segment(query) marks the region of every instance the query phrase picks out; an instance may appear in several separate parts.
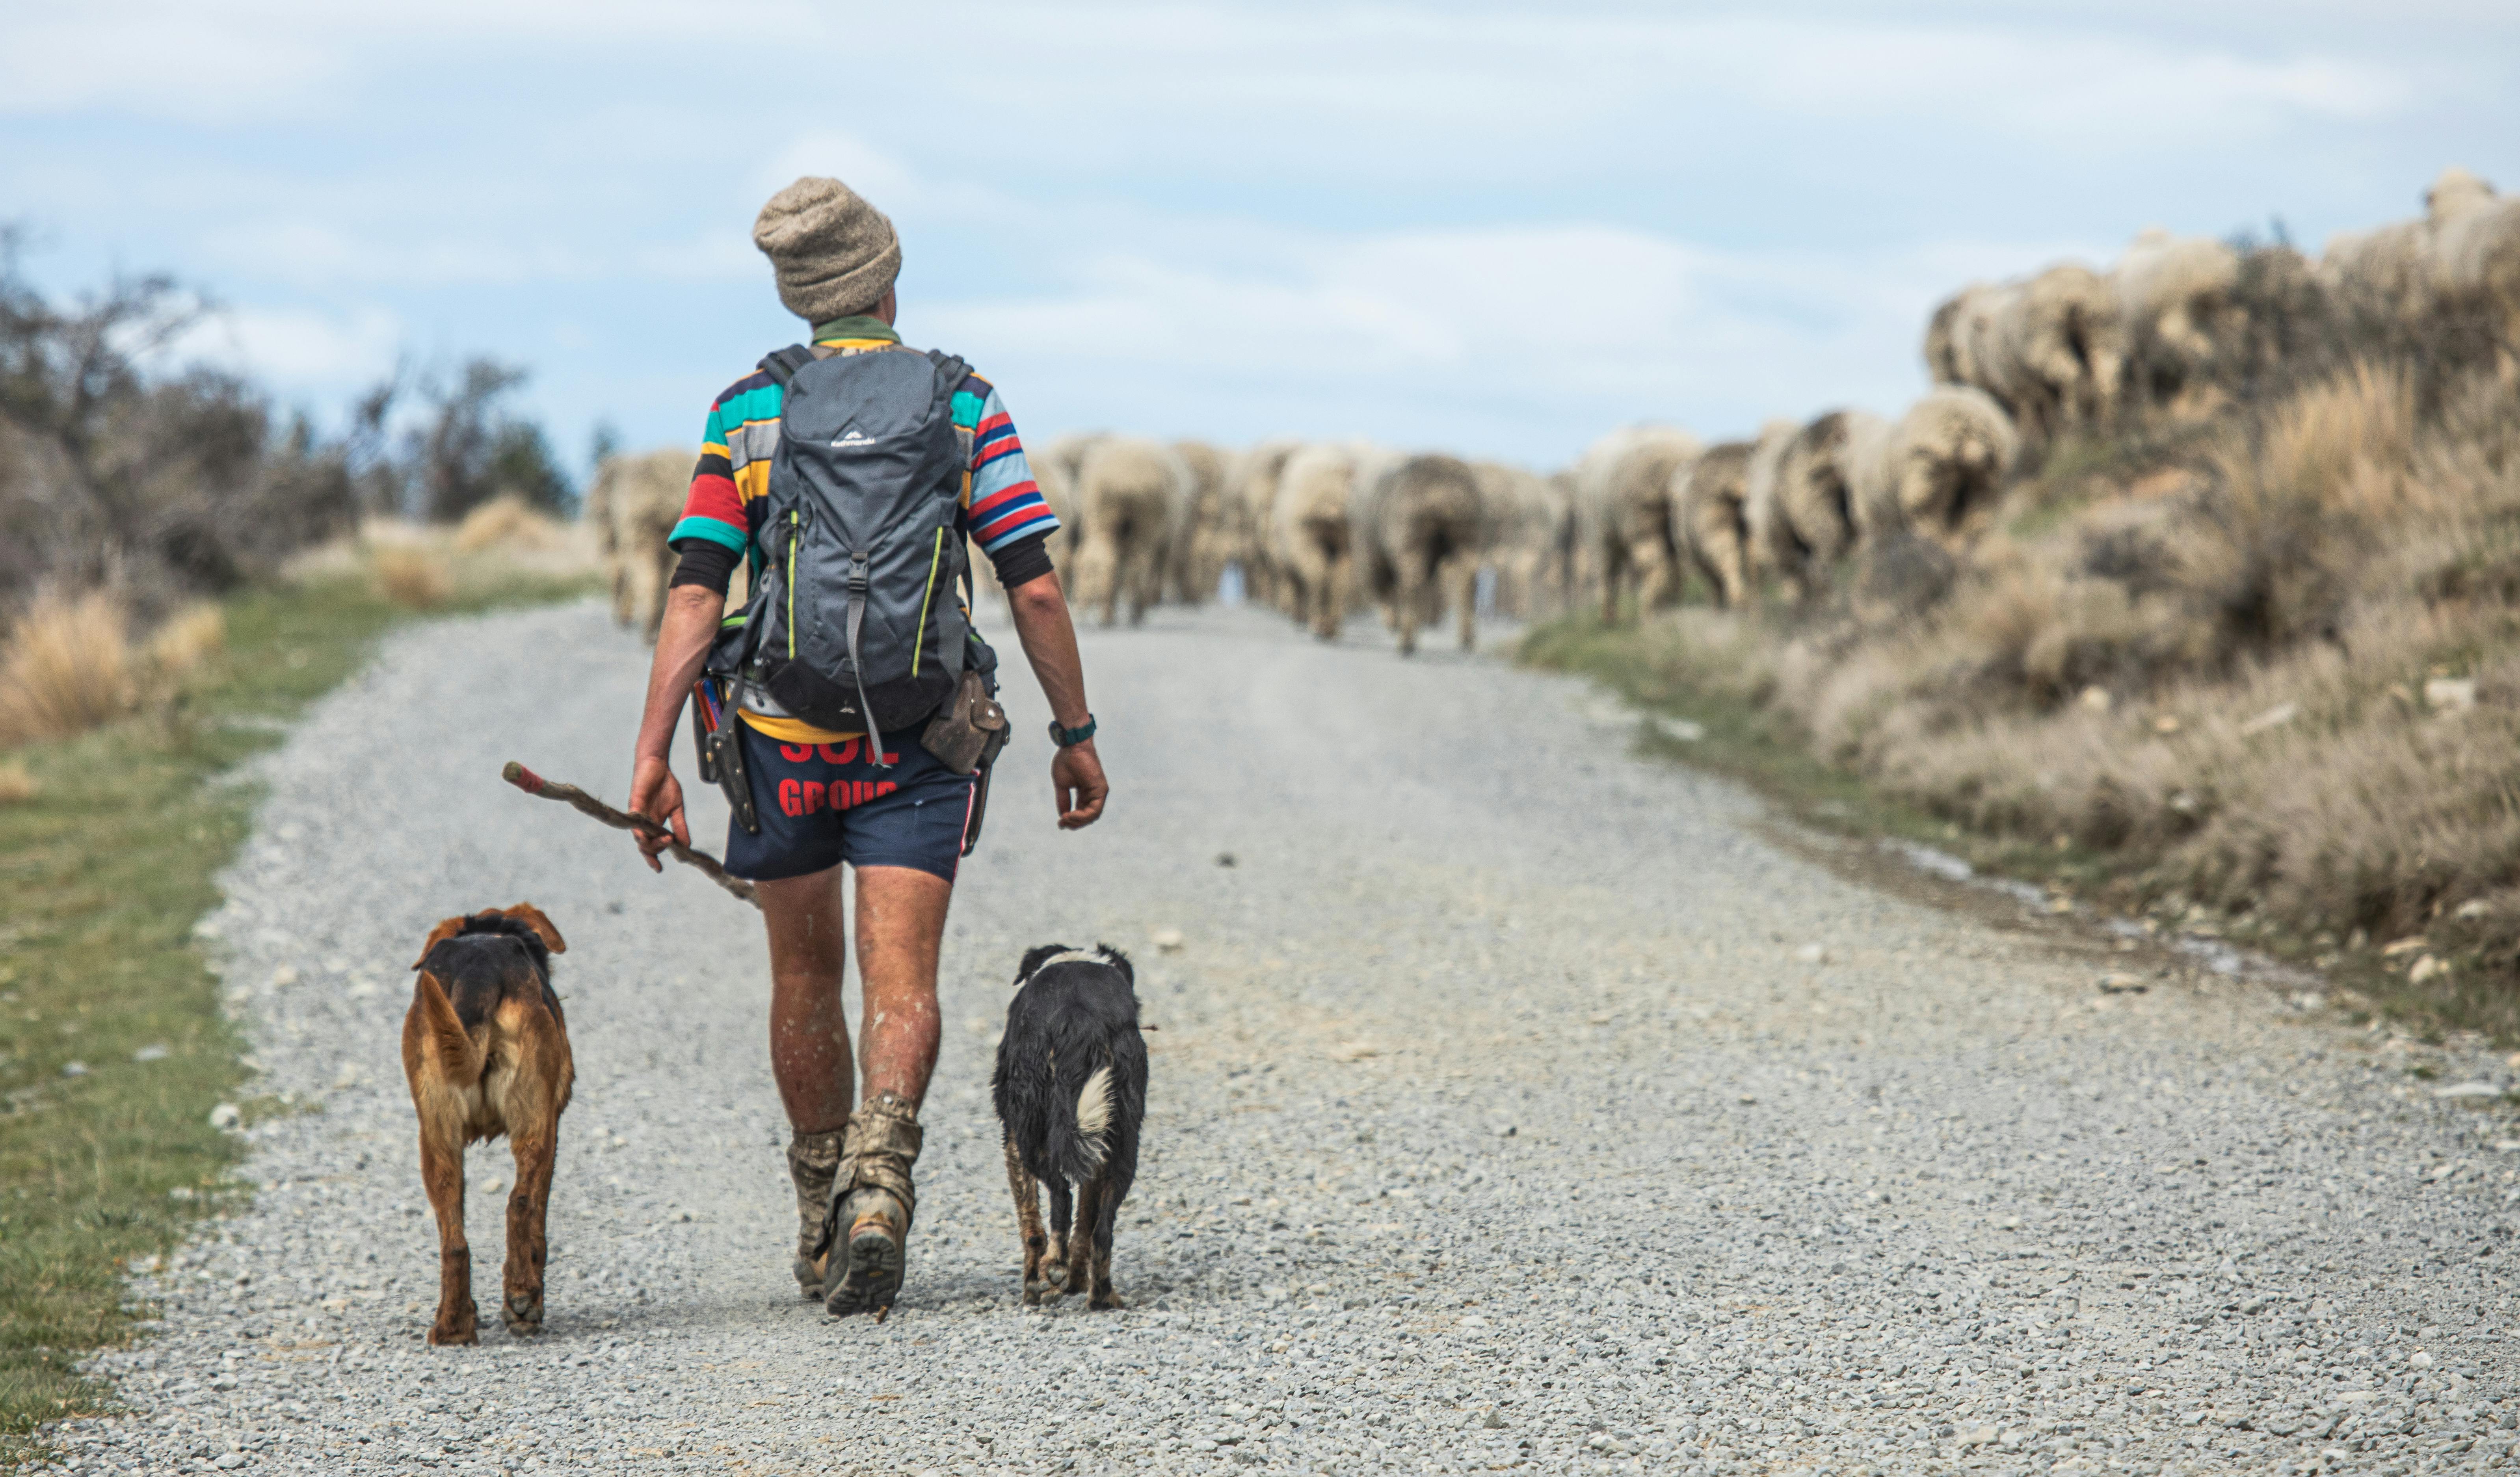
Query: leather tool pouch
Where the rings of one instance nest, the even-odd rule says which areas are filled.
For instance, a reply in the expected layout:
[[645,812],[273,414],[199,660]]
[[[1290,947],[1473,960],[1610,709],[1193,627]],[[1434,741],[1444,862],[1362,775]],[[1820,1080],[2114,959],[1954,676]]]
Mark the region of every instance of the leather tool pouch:
[[988,693],[985,679],[979,672],[966,668],[960,678],[952,699],[927,725],[921,738],[922,746],[954,773],[971,775],[990,764],[1009,739],[1009,721],[1005,711]]

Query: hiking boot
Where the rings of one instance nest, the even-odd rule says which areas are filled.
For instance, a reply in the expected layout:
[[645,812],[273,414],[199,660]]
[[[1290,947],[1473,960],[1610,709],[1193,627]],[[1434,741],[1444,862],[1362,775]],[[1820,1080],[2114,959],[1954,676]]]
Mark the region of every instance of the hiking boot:
[[823,1231],[825,1258],[824,1302],[834,1317],[872,1311],[879,1317],[890,1309],[902,1281],[907,1237],[915,1212],[916,1196],[910,1174],[923,1139],[912,1103],[887,1092],[864,1103],[845,1131],[841,1157],[833,1179],[830,1214]]
[[844,1230],[829,1260],[838,1274],[826,1281],[825,1307],[835,1317],[871,1311],[882,1316],[893,1303],[902,1281],[909,1216],[898,1200],[885,1190],[866,1186],[850,1192],[837,1212]]
[[799,1228],[793,1270],[802,1297],[819,1300],[822,1296],[827,1258],[822,1251],[828,1240],[826,1227],[830,1212],[832,1186],[842,1150],[843,1130],[793,1134],[786,1155],[796,1198]]

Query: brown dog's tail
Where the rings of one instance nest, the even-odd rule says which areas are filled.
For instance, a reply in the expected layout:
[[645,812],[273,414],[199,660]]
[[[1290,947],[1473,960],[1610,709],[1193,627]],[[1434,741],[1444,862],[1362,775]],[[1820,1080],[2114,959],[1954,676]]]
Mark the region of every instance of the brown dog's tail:
[[419,972],[415,1001],[423,1028],[423,1051],[434,1055],[446,1079],[453,1085],[468,1088],[479,1080],[484,1066],[482,1049],[472,1039],[436,977],[426,970]]

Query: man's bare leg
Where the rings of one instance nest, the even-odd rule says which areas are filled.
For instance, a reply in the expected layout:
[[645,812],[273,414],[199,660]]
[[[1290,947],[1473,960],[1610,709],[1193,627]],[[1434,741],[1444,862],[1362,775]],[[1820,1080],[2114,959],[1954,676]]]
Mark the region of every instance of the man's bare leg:
[[770,1040],[773,1073],[791,1127],[799,1134],[833,1132],[845,1127],[854,1099],[854,1071],[842,1000],[846,952],[839,867],[817,873],[757,883],[757,894],[767,925],[771,972]]
[[916,1107],[922,1102],[938,1054],[941,1030],[937,986],[941,942],[953,885],[929,873],[910,868],[879,867],[856,869],[857,952],[864,1002],[859,1059],[869,1098],[888,1092]]
[[772,1068],[792,1132],[787,1155],[800,1218],[793,1271],[803,1296],[819,1299],[824,1291],[826,1225],[854,1093],[850,1043],[842,1002],[845,952],[839,868],[757,885],[768,932],[772,981],[770,1039]]
[[862,1100],[852,1113],[835,1181],[832,1248],[824,1281],[826,1309],[835,1315],[888,1312],[902,1279],[907,1236],[917,1210],[912,1174],[923,1138],[916,1117],[937,1055],[939,1033],[935,970],[952,884],[927,873],[904,868],[857,869],[858,949],[865,1010],[861,1033]]

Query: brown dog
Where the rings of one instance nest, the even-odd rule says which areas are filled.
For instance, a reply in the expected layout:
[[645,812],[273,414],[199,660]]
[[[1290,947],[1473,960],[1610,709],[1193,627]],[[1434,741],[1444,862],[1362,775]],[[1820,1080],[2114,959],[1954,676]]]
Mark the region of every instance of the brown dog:
[[501,1318],[517,1334],[536,1333],[542,1325],[547,1204],[560,1117],[571,1097],[573,1064],[561,1005],[550,984],[550,955],[566,951],[562,936],[538,909],[523,904],[446,919],[433,928],[414,968],[419,975],[402,1037],[403,1061],[419,1119],[422,1171],[441,1237],[441,1300],[428,1337],[430,1344],[472,1344],[477,1340],[464,1215],[464,1154],[472,1141],[508,1135],[517,1167],[509,1201]]

